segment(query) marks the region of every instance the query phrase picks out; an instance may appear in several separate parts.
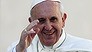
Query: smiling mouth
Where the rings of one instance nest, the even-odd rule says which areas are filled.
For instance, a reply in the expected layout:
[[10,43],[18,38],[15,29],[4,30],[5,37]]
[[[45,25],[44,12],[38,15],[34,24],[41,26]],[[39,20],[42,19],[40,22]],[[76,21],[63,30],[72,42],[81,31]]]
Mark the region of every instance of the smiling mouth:
[[44,32],[42,33],[49,36],[54,34],[56,32],[54,31],[52,32]]
[[44,32],[42,33],[44,38],[47,39],[53,39],[55,32],[56,31],[50,32],[51,31],[47,32]]

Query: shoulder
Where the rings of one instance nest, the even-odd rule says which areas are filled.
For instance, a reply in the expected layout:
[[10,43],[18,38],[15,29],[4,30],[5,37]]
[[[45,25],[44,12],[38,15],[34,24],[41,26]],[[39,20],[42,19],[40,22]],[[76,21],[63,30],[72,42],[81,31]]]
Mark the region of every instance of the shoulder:
[[88,49],[92,49],[92,40],[90,40],[78,37],[70,35],[71,34],[67,34],[67,36],[66,40],[67,44],[71,44],[72,46],[70,47],[77,48],[81,48]]
[[69,34],[68,33],[68,37],[74,42],[83,43],[83,44],[87,43],[85,44],[91,43],[92,45],[92,40],[87,39],[75,36],[73,36]]
[[70,40],[82,43],[83,42],[87,43],[88,42],[92,43],[92,40],[87,39],[75,36],[68,34],[66,35],[68,40],[69,38]]

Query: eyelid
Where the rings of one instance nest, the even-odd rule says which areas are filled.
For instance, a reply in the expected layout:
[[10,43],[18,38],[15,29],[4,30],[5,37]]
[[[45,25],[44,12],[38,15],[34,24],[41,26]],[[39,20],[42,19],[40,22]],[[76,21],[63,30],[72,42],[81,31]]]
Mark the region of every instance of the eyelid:
[[47,19],[41,18],[38,19],[40,23],[44,23],[46,20]]
[[52,19],[57,20],[57,17],[53,16],[53,18],[52,16],[50,20],[54,20]]

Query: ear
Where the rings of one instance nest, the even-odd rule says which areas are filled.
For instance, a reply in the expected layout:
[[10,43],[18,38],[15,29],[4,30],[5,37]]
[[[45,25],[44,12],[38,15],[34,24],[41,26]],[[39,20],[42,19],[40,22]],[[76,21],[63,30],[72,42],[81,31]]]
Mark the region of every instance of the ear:
[[67,14],[65,12],[62,18],[62,20],[64,23],[67,17]]
[[28,21],[31,23],[32,20],[30,16],[28,19]]
[[62,27],[66,26],[65,25],[65,23],[67,16],[67,14],[65,12],[62,18],[63,26]]

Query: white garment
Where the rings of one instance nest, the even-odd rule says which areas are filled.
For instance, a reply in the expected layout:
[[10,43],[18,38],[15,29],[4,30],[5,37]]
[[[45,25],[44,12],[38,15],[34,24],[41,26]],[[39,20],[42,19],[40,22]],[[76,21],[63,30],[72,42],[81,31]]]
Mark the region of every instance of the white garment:
[[[45,47],[47,46],[44,47],[39,40],[38,36],[36,35],[33,40],[31,45],[26,49],[27,51],[28,52],[78,52],[76,51],[83,52],[92,52],[92,41],[90,40],[84,39],[77,37],[72,36],[68,34],[63,31],[63,33],[60,38],[59,40],[54,46],[50,47]],[[8,48],[8,52],[16,52],[16,46],[18,42],[13,44]]]

